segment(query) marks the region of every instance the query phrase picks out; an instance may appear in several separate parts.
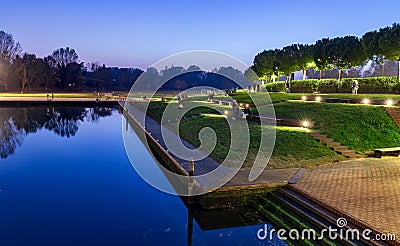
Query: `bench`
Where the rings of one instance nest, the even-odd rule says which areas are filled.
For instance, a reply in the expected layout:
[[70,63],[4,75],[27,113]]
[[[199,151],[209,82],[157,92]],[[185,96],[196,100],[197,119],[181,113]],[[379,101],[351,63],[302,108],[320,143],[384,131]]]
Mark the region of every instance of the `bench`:
[[379,158],[380,158],[385,154],[389,155],[398,156],[400,155],[400,147],[397,147],[393,148],[389,148],[375,149],[374,152],[374,157]]

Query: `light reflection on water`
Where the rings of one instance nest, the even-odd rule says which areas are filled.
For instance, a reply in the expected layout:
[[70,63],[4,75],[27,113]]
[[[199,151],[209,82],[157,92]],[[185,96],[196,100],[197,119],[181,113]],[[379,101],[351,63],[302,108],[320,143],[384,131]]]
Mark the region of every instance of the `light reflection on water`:
[[[218,211],[213,214],[194,208],[189,210],[180,198],[157,191],[142,180],[133,169],[125,153],[121,133],[121,116],[116,109],[111,110],[66,107],[68,108],[0,108],[1,145],[0,174],[0,245],[12,246],[17,245],[144,245],[187,245],[192,235],[192,245],[279,245],[284,243],[276,241],[270,242],[258,240],[256,234],[258,229],[262,228],[263,221],[250,211]],[[260,220],[256,223],[242,220],[243,226],[229,228],[228,221],[232,220],[232,214],[241,215],[237,217]],[[143,154],[137,161],[155,165],[152,159]],[[133,141],[137,141],[138,148],[144,148],[131,129]],[[193,228],[189,225],[193,216]]]

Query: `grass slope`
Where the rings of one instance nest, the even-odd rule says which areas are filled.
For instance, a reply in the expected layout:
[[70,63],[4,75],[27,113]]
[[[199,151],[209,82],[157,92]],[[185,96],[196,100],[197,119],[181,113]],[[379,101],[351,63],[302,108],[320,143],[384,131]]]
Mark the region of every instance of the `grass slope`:
[[321,103],[311,102],[293,102],[275,104],[275,112],[278,117],[296,119],[305,119],[310,120],[315,123],[313,128],[319,130],[335,140],[340,142],[350,148],[362,153],[368,152],[376,148],[400,146],[400,129],[385,111],[384,107],[379,106],[344,104]]
[[[310,166],[340,159],[341,157],[323,144],[316,141],[311,137],[305,133],[305,129],[289,127],[277,127],[276,132],[276,140],[273,154],[267,168],[285,168]],[[230,133],[226,131],[229,127],[225,119],[220,117],[212,117],[203,115],[202,116],[185,119],[180,123],[180,133],[183,138],[189,141],[196,146],[200,146],[200,141],[198,137],[199,131],[205,127],[209,127],[213,129],[217,136],[217,142],[216,147],[211,154],[212,157],[220,161],[223,161],[228,152],[230,144]],[[250,148],[245,163],[244,168],[251,168],[255,159],[259,147],[260,131],[261,125],[250,123]]]

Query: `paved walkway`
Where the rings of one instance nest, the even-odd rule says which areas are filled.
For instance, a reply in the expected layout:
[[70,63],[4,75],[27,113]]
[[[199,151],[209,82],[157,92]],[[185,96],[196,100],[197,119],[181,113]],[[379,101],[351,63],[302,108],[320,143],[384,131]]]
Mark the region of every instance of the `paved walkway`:
[[322,166],[307,170],[295,186],[297,188],[308,193],[322,201],[377,229],[383,233],[392,233],[396,234],[396,238],[400,239],[400,158],[392,157],[387,157],[380,159],[371,158],[346,161],[340,163]]
[[[4,101],[21,102],[46,102],[48,101],[47,97],[4,97],[0,96],[0,101]],[[55,97],[53,101],[58,102],[91,102],[96,101],[96,100],[95,96],[94,98],[62,98]],[[105,98],[101,98],[101,101],[106,101],[106,99]],[[113,98],[109,100],[115,101],[115,98]],[[51,95],[50,93],[49,99],[51,99]]]
[[[220,190],[236,190],[274,187],[286,185],[289,180],[295,175],[298,170],[296,167],[292,169],[284,169],[266,170],[255,180],[251,182],[249,180],[249,170],[241,170],[227,183]],[[221,182],[226,179],[225,175],[232,170],[228,167],[221,166],[221,164],[209,156],[204,158],[195,162],[195,179],[201,185],[203,189],[207,189],[210,187],[216,187]],[[169,149],[163,139],[170,139],[179,138],[175,133],[168,129],[164,129],[164,134],[161,133],[161,125],[156,121],[139,110],[133,107],[129,104],[126,104],[129,112],[141,126],[145,126],[146,131],[150,133],[153,138],[166,150]],[[183,159],[177,156],[172,152],[168,152],[177,162],[182,168],[189,172],[189,163],[187,159]],[[195,155],[201,156],[204,155],[201,151],[184,139],[180,139],[184,146],[199,153]],[[201,175],[210,173],[218,167],[223,168],[220,172],[205,176],[201,176]]]

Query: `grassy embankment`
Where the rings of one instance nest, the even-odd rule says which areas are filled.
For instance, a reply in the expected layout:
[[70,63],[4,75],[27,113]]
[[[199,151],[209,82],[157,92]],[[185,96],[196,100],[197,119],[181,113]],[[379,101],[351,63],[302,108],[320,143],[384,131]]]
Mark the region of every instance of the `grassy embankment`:
[[[352,104],[338,104],[296,101],[288,101],[274,104],[276,117],[313,121],[314,125],[313,130],[320,131],[337,141],[360,153],[370,153],[376,148],[400,146],[400,129],[387,114],[383,106]],[[289,167],[308,166],[336,160],[342,158],[328,148],[314,140],[305,133],[306,129],[290,127],[276,127],[276,139],[275,148],[268,167],[278,168]],[[196,108],[185,115],[204,114],[196,117],[183,119],[180,124],[180,132],[182,137],[190,141],[198,147],[201,143],[197,136],[201,129],[208,126],[214,129],[218,137],[218,142],[212,156],[222,161],[229,148],[230,136],[224,129],[229,129],[224,117],[213,117],[212,112],[209,108]],[[250,167],[258,148],[257,141],[260,136],[259,125],[250,123],[251,144],[245,167]],[[303,94],[270,93],[271,100],[275,102],[283,100],[299,99]],[[151,116],[158,120],[166,104],[153,103],[149,112]],[[400,99],[400,95],[392,95],[374,94],[367,97],[373,99]],[[329,97],[356,98],[364,98],[366,95],[336,94],[325,95]],[[246,101],[249,97],[245,93],[239,96],[235,96],[238,102],[251,103],[251,101]],[[256,93],[251,96],[261,102],[266,94]],[[212,105],[218,107],[231,108],[227,106]]]
[[346,146],[361,153],[368,153],[372,151],[376,148],[391,147],[396,147],[400,146],[400,129],[385,111],[384,107],[380,106],[353,104],[339,104],[308,102],[286,102],[275,105],[275,112],[278,117],[296,119],[306,119],[315,123],[313,129],[318,130]]
[[[295,127],[276,127],[276,138],[274,150],[269,163],[268,168],[282,168],[311,166],[323,163],[334,161],[343,158],[329,148],[316,141],[306,133],[307,129]],[[200,130],[205,127],[209,127],[213,129],[217,136],[217,144],[211,156],[219,161],[223,161],[229,151],[230,145],[230,137],[229,126],[224,116],[217,117],[218,112],[207,107],[207,103],[203,101],[204,107],[199,107],[191,110],[184,115],[189,116],[196,115],[192,117],[185,118],[180,122],[179,129],[181,136],[192,143],[196,146],[200,146],[200,140],[198,137]],[[250,147],[247,156],[244,168],[249,168],[253,165],[259,146],[259,141],[261,134],[261,125],[254,123],[249,123],[250,137]],[[161,116],[165,109],[168,103],[152,102],[149,106],[148,114],[159,122],[161,120]],[[231,107],[212,104],[212,107],[220,107],[227,110]],[[163,115],[172,119],[177,117],[173,114]],[[173,108],[177,107],[176,101],[169,102]],[[179,110],[175,110],[176,114],[178,114]]]

